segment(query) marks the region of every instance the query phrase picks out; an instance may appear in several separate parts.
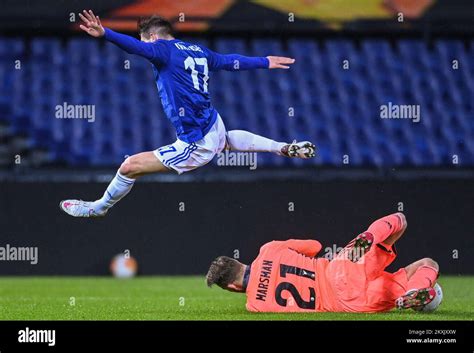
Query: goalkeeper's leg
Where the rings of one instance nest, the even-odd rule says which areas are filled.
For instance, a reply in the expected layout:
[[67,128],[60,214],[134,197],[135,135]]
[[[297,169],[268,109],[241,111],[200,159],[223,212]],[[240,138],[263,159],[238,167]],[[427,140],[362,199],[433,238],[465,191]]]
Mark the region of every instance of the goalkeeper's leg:
[[396,306],[400,309],[406,309],[411,308],[415,309],[420,308],[424,305],[428,304],[435,297],[435,290],[433,289],[439,274],[439,267],[436,261],[429,258],[424,258],[413,263],[404,268],[405,270],[408,281],[406,284],[406,293],[396,300]]

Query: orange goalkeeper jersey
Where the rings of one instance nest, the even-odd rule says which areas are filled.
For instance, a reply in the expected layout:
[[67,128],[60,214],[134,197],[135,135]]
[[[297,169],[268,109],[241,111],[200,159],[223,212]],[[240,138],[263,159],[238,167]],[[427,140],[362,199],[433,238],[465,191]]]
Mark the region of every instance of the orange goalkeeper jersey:
[[325,269],[329,262],[326,258],[313,258],[321,249],[321,244],[315,240],[299,240],[291,239],[286,241],[273,241],[262,246],[259,255],[252,263],[246,291],[247,299],[247,310],[257,312],[299,312],[330,311],[336,309],[335,297],[327,283],[325,276]]

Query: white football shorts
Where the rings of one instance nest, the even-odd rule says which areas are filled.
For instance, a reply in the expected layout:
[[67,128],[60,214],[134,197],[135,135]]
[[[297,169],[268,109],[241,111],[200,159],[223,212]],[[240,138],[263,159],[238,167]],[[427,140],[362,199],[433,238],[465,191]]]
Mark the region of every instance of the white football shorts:
[[226,131],[225,126],[219,114],[215,123],[206,135],[201,139],[192,143],[187,143],[178,139],[172,144],[160,147],[153,152],[156,157],[167,167],[174,170],[179,174],[193,170],[208,163],[213,159],[215,155],[223,151],[226,146]]

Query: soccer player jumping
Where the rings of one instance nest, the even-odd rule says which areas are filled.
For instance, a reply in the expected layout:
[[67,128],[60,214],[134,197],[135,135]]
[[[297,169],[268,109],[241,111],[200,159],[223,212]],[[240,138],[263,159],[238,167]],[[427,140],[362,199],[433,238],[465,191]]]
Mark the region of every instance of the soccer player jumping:
[[60,202],[60,208],[69,215],[76,217],[91,217],[104,216],[111,207],[129,193],[136,179],[141,176],[152,173],[174,170],[179,174],[198,168],[210,162],[216,154],[226,149],[238,151],[259,152],[271,152],[287,157],[310,158],[315,156],[315,146],[309,141],[288,143],[278,142],[246,131],[238,130],[227,131],[219,114],[211,104],[209,90],[209,72],[220,70],[234,71],[256,69],[287,69],[295,60],[291,58],[275,56],[259,57],[248,57],[236,54],[222,55],[214,52],[203,46],[184,42],[173,37],[171,23],[156,16],[139,20],[138,25],[141,41],[129,36],[117,33],[102,26],[99,18],[91,11],[84,11],[80,16],[83,22],[79,27],[93,37],[103,37],[128,53],[142,56],[151,62],[164,111],[176,130],[177,141],[153,151],[139,153],[126,159],[109,185],[102,198],[93,202],[87,202],[80,200],[65,200]]
[[412,308],[418,310],[433,300],[436,295],[434,287],[438,277],[439,266],[433,259],[425,258],[417,261],[393,273],[386,272],[385,268],[396,258],[395,243],[403,234],[407,226],[405,216],[400,212],[383,217],[371,224],[368,229],[353,240],[331,260],[314,257],[321,249],[321,244],[315,240],[301,240],[273,241],[262,246],[258,256],[251,265],[245,265],[232,258],[221,256],[215,259],[212,263],[206,277],[208,286],[215,284],[224,289],[236,292],[245,292],[247,297],[247,310],[258,312],[374,312],[387,311],[395,307],[402,309]]

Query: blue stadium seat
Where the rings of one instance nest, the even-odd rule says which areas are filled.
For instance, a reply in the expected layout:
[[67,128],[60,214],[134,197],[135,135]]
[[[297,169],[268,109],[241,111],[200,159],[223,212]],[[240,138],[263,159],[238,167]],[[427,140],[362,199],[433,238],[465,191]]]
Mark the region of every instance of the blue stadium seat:
[[17,38],[8,38],[0,37],[0,59],[21,59],[25,52],[25,43],[23,39]]

